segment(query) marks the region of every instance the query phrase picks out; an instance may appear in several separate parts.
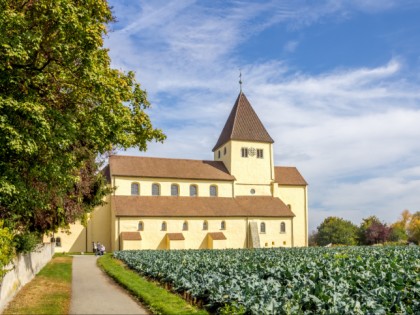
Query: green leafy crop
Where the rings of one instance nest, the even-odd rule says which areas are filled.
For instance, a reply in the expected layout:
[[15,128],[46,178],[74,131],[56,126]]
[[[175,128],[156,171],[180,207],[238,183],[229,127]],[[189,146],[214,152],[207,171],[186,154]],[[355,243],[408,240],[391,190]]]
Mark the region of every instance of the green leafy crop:
[[202,300],[209,310],[219,312],[234,309],[246,314],[378,314],[401,313],[414,314],[420,312],[420,248],[416,247],[380,247],[313,248],[238,250],[191,250],[169,251],[122,251],[113,253],[115,257],[122,260],[131,268],[143,275],[168,284],[177,292],[187,292],[192,296]]

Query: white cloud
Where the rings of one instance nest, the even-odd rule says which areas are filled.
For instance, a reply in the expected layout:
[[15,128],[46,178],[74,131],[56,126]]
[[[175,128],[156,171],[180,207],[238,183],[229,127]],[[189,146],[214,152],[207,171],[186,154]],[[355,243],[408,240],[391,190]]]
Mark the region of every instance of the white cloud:
[[293,53],[297,48],[299,44],[299,42],[295,40],[291,40],[293,41],[289,41],[284,45],[283,50],[288,53]]

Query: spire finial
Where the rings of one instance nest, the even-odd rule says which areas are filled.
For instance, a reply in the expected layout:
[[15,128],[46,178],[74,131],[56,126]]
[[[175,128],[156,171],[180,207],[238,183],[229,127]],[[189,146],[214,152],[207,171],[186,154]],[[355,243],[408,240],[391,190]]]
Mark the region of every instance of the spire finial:
[[240,88],[240,92],[242,92],[242,77],[241,68],[240,71],[239,80]]

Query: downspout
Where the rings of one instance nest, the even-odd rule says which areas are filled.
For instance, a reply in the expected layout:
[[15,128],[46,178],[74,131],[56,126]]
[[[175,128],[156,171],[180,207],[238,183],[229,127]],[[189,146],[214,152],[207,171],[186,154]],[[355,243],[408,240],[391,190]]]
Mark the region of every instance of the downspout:
[[85,235],[85,253],[88,252],[88,222],[86,222]]
[[294,225],[293,223],[294,217],[292,217],[291,222],[292,231],[291,238],[292,247],[294,247]]
[[273,161],[274,157],[273,158],[272,148],[273,144],[270,144],[269,149],[270,147],[270,168],[271,180],[273,181],[275,180],[274,171]]
[[308,246],[308,219],[307,221],[308,212],[307,195],[307,186],[305,186],[305,246]]
[[120,217],[118,217],[118,250],[120,250],[120,242],[121,244],[120,235]]
[[246,248],[249,248],[249,224],[248,219],[250,218],[246,217]]

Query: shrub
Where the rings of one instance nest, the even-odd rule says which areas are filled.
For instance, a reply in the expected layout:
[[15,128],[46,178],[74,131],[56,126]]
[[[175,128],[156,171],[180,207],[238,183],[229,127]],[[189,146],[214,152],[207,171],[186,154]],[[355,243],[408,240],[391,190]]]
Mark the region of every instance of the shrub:
[[8,270],[4,269],[7,264],[11,261],[14,256],[13,238],[13,234],[10,232],[8,228],[4,228],[2,223],[4,222],[0,221],[0,274],[0,279],[6,274]]
[[13,242],[17,253],[24,253],[22,254],[28,253],[34,250],[41,241],[41,236],[35,233],[23,232],[25,233],[16,234],[14,237]]

